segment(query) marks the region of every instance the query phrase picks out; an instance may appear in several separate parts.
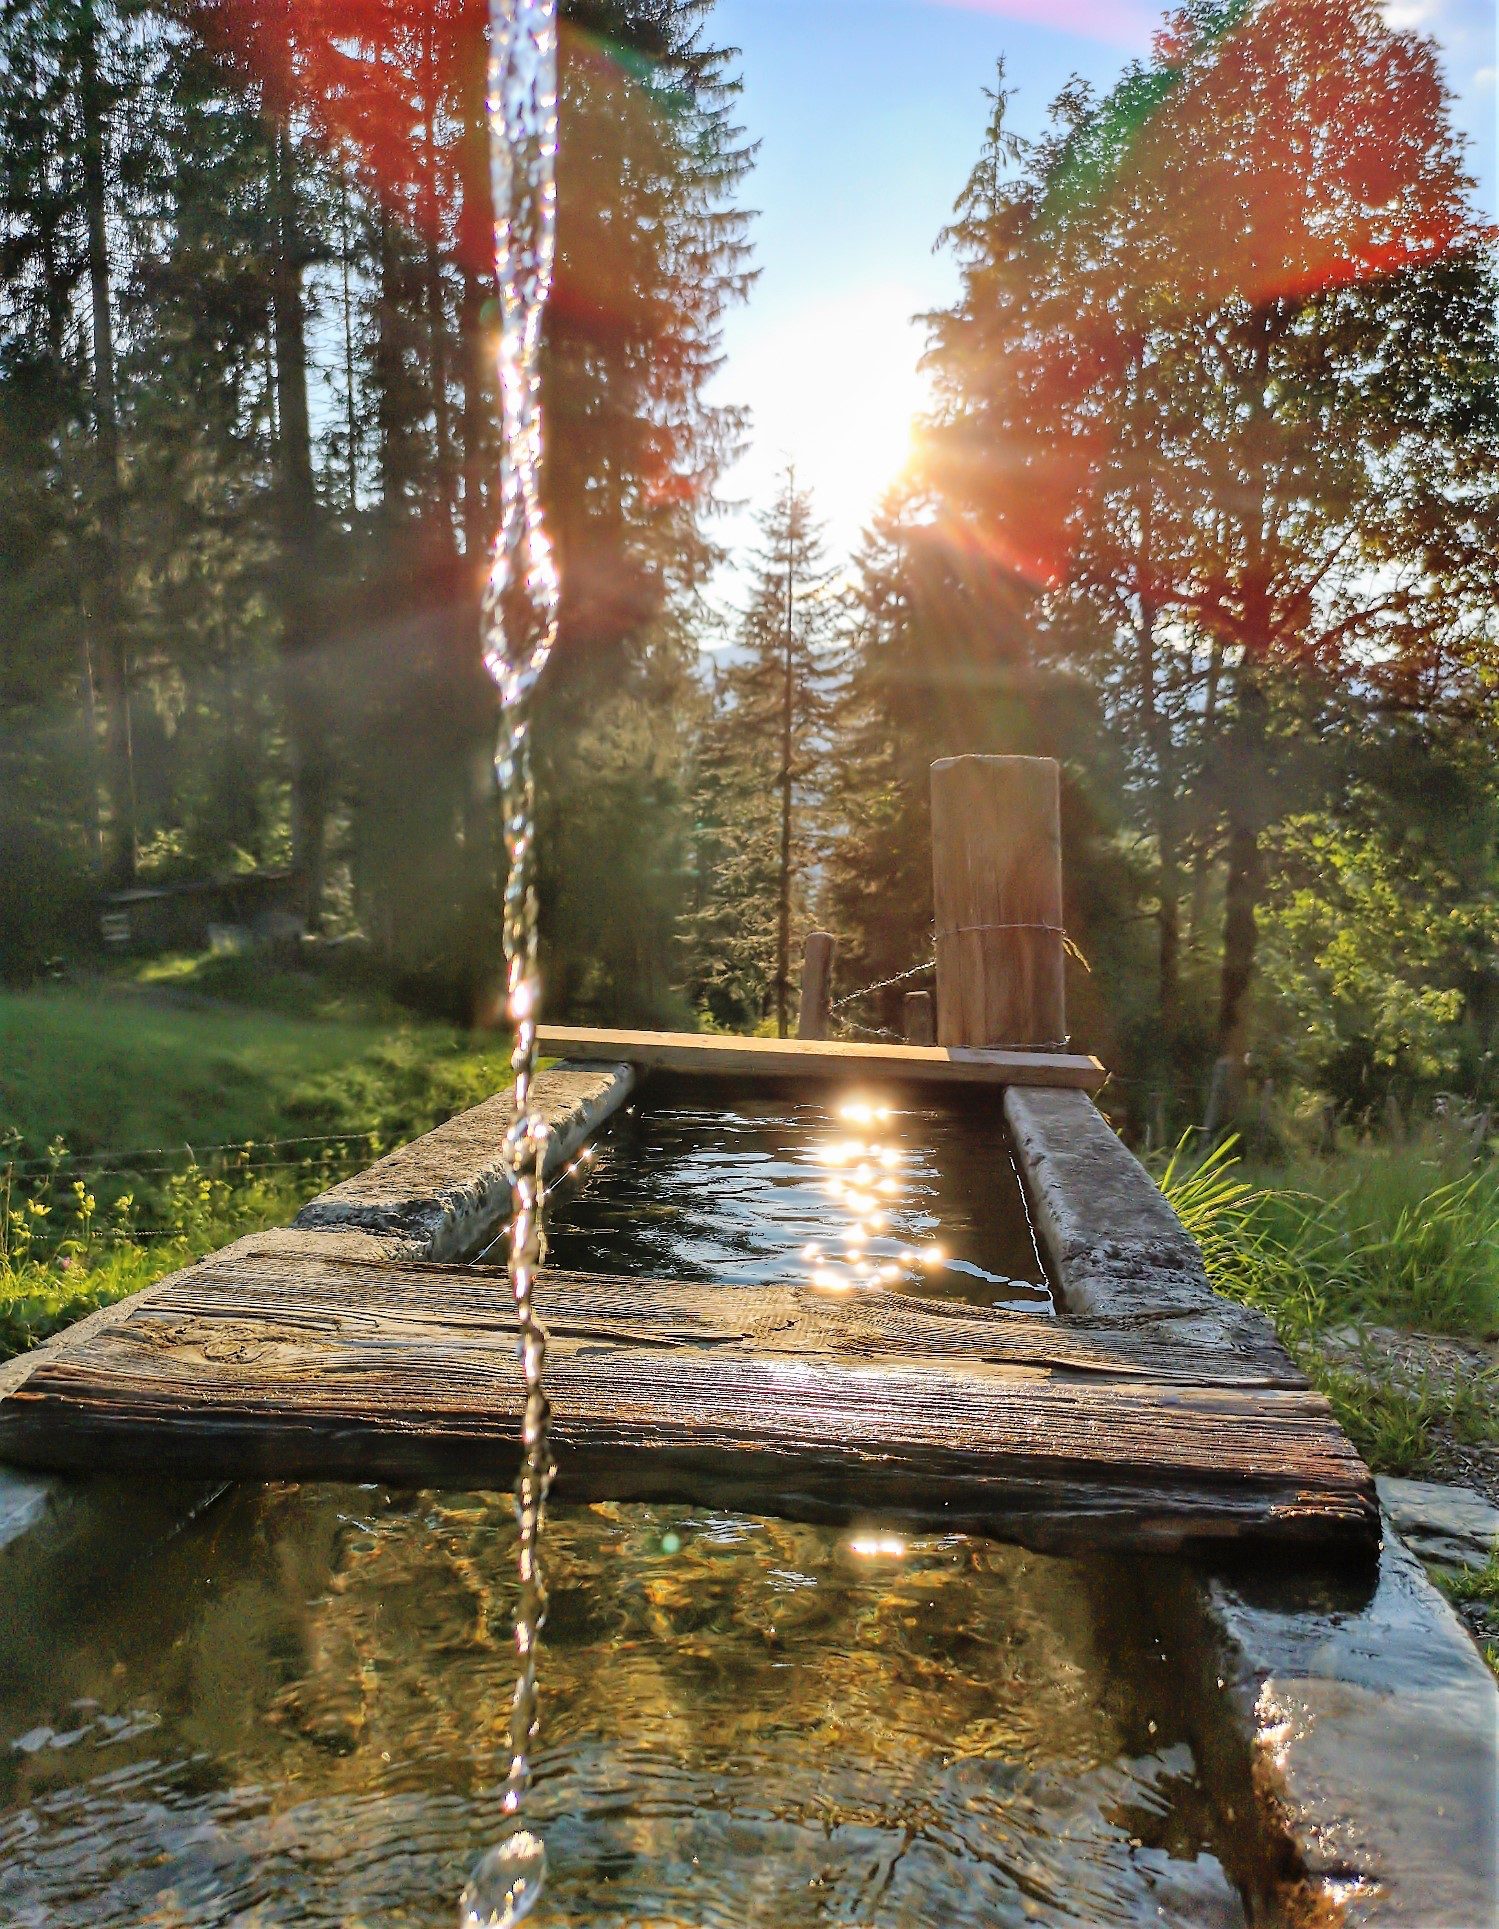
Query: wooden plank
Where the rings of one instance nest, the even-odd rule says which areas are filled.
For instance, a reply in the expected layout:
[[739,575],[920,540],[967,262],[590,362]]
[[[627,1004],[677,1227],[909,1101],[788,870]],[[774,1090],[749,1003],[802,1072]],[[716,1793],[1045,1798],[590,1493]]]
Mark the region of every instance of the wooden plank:
[[1055,1048],[1066,1038],[1065,979],[1059,767],[1054,758],[967,755],[935,761],[930,771],[938,1041],[946,1046]]
[[[1005,1534],[1045,1547],[1173,1547],[1228,1540],[1311,1543],[1325,1550],[1372,1550],[1379,1534],[1371,1480],[1329,1413],[1278,1347],[1246,1328],[1246,1345],[1209,1362],[1130,1327],[1069,1324],[970,1308],[955,1312],[875,1293],[840,1301],[801,1287],[760,1290],[563,1275],[546,1278],[541,1299],[553,1332],[550,1381],[561,1492],[578,1499],[653,1499],[836,1520],[866,1517]],[[21,1464],[66,1471],[128,1466],[240,1477],[336,1477],[494,1486],[513,1472],[521,1404],[508,1290],[497,1272],[265,1255],[205,1261],[75,1347],[61,1346],[0,1407],[0,1455]]]
[[1096,1058],[1079,1054],[869,1044],[819,1040],[754,1038],[720,1035],[603,1029],[542,1024],[539,1030],[539,1049],[548,1055],[578,1060],[621,1060],[639,1067],[695,1075],[848,1079],[856,1077],[911,1082],[1057,1087],[1095,1091],[1105,1082],[1108,1073]]

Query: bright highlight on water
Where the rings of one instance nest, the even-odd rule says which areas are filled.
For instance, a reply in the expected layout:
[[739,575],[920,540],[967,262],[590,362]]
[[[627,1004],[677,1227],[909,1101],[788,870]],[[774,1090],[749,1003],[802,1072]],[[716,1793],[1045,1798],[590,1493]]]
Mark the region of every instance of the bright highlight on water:
[[510,1833],[478,1861],[459,1904],[462,1929],[506,1929],[533,1909],[545,1879],[545,1846],[518,1822],[530,1775],[529,1753],[538,1722],[537,1648],[548,1605],[539,1546],[552,1469],[544,1375],[547,1336],[533,1303],[534,1275],[540,1260],[547,1127],[532,1102],[539,995],[534,840],[534,790],[529,738],[531,698],[556,641],[560,584],[540,505],[541,416],[539,354],[542,320],[552,281],[555,245],[558,102],[556,0],[490,0],[487,105],[501,326],[499,381],[502,411],[501,516],[483,608],[484,661],[501,694],[503,713],[496,759],[509,867],[504,909],[504,947],[508,968],[508,1014],[514,1030],[516,1117],[507,1141],[515,1198],[509,1257],[525,1383],[522,1466],[517,1483],[520,1594],[516,1614],[517,1675],[509,1727],[510,1757],[502,1805]]

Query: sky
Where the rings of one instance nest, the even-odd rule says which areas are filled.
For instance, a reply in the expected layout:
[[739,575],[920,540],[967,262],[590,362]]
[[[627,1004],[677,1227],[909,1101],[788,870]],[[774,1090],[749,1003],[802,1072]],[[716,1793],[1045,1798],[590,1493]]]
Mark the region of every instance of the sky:
[[[1024,135],[1040,132],[1049,103],[1074,72],[1106,89],[1132,57],[1146,54],[1162,10],[1130,0],[718,0],[707,29],[717,44],[740,48],[741,124],[761,148],[744,199],[759,212],[753,234],[760,277],[748,304],[728,317],[717,396],[748,405],[753,415],[752,444],[724,486],[748,507],[723,519],[716,532],[740,554],[755,538],[749,514],[782,488],[788,461],[812,488],[835,562],[848,556],[871,509],[901,466],[912,415],[922,403],[920,312],[949,303],[958,291],[952,262],[933,245],[978,155],[998,59],[1004,59],[1013,125]],[[1392,25],[1417,29],[1438,41],[1458,125],[1468,131],[1481,208],[1496,213],[1495,0],[1383,0]],[[729,573],[718,600],[732,604],[737,571]]]

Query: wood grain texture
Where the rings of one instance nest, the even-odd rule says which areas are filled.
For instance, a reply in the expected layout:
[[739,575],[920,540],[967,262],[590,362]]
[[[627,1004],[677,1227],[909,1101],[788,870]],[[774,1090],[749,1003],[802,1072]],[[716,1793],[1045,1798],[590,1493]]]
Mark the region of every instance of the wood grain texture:
[[947,1046],[1052,1047],[1066,1035],[1059,765],[1051,758],[969,755],[935,761],[930,772],[938,1043]]
[[[515,1116],[513,1090],[505,1090],[403,1146],[309,1202],[299,1213],[295,1225],[302,1230],[352,1228],[402,1238],[417,1257],[440,1260],[464,1259],[493,1237],[509,1219],[512,1192],[505,1154],[507,1135]],[[550,1179],[631,1095],[636,1077],[628,1063],[587,1066],[555,1066],[541,1073],[533,1087],[533,1101],[549,1127],[545,1172]]]
[[1098,1059],[1079,1054],[866,1044],[819,1040],[758,1038],[545,1025],[538,1028],[541,1051],[573,1060],[620,1060],[641,1068],[688,1074],[732,1077],[869,1079],[936,1084],[1008,1085],[1097,1090],[1108,1076]]
[[813,930],[805,938],[797,1036],[801,1040],[826,1040],[829,1024],[832,976],[836,945],[836,937],[826,932]]
[[[878,1293],[837,1300],[803,1287],[743,1288],[551,1274],[539,1296],[553,1336],[550,1379],[561,1492],[575,1499],[651,1499],[834,1520],[870,1517],[1009,1535],[1042,1547],[1173,1547],[1225,1541],[1298,1542],[1329,1552],[1368,1553],[1377,1545],[1378,1517],[1368,1473],[1285,1353],[1254,1326],[1209,1359],[1148,1329],[943,1307]],[[0,1407],[0,1455],[19,1464],[70,1472],[107,1466],[252,1477],[340,1477],[495,1486],[512,1476],[521,1403],[509,1290],[502,1274],[471,1269],[262,1255],[208,1260],[76,1345],[58,1347]]]

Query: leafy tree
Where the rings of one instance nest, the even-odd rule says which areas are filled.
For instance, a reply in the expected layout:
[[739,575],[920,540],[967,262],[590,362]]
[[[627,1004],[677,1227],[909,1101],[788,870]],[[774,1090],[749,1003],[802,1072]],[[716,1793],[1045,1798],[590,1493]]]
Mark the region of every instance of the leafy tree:
[[1224,912],[1215,1050],[1235,1069],[1244,1062],[1268,831],[1289,811],[1335,800],[1341,764],[1393,706],[1433,716],[1472,705],[1474,640],[1494,599],[1499,432],[1492,275],[1429,42],[1393,29],[1363,0],[1266,0],[1266,5],[1193,5],[1172,17],[1154,53],[1101,102],[1074,85],[1057,102],[1052,136],[1027,150],[1005,133],[1001,93],[983,157],[950,233],[964,276],[964,297],[938,324],[933,360],[943,398],[931,473],[944,509],[1039,588],[1038,621],[1098,688],[1126,763],[1125,799],[1156,871],[1160,1015],[1178,1024],[1184,850],[1223,857]]

